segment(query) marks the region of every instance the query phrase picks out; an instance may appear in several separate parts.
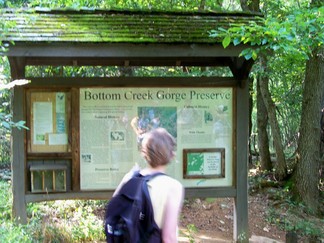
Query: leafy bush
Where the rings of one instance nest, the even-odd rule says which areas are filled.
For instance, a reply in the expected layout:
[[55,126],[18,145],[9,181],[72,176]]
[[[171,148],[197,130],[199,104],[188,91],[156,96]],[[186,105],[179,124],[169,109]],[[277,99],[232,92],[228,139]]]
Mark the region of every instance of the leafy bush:
[[12,200],[12,196],[10,183],[0,180],[0,242],[32,242],[32,240],[28,232],[28,226],[15,224],[11,219],[12,217],[11,210]]
[[4,126],[8,123],[5,122],[9,119],[8,115],[10,111],[10,106],[9,108],[11,92],[9,90],[5,89],[4,90],[0,90],[0,167],[3,166],[8,166],[10,163],[10,130]]
[[319,239],[324,233],[324,229],[322,228],[324,220],[316,217],[309,214],[307,208],[301,203],[296,203],[291,199],[289,190],[286,188],[272,188],[267,190],[268,198],[271,199],[271,202],[268,209],[266,213],[267,218],[266,218],[268,222],[276,225],[287,232],[294,232],[301,237],[308,239]]
[[10,182],[0,180],[0,242],[80,242],[105,240],[105,237],[103,229],[103,222],[100,216],[95,214],[96,210],[104,208],[105,201],[97,201],[88,200],[86,201],[78,200],[56,201],[52,202],[32,203],[28,204],[27,210],[28,218],[28,225],[20,225],[15,223],[12,218],[11,205],[12,207],[12,195]]

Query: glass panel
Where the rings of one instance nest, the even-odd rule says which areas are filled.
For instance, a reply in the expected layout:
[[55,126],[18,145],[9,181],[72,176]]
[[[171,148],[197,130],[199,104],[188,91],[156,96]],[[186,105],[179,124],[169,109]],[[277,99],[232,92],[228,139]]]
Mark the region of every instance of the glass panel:
[[42,171],[32,171],[32,191],[34,192],[38,191],[42,191],[43,190],[42,183]]
[[66,92],[32,91],[28,92],[28,101],[30,104],[30,109],[28,112],[31,114],[30,119],[30,130],[31,134],[30,141],[31,146],[28,146],[28,151],[37,153],[58,152],[70,152],[71,150],[68,138],[70,132],[68,127],[70,116],[69,110],[70,100],[70,93]]
[[55,171],[55,190],[58,191],[64,191],[66,190],[66,186],[65,171],[63,170],[57,170],[59,171]]
[[45,176],[45,191],[53,191],[53,172],[51,169],[50,171],[46,171],[44,172]]

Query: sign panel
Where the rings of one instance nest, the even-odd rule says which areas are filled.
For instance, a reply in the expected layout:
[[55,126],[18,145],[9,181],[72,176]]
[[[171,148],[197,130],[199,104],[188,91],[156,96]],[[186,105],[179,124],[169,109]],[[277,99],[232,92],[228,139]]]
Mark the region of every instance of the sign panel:
[[183,169],[184,169],[183,173],[184,178],[219,178],[225,176],[225,149],[219,148],[214,149],[183,149]]
[[[224,87],[220,88],[170,88],[163,87],[159,88],[80,88],[80,185],[82,190],[92,190],[115,189],[124,175],[135,165],[145,167],[145,162],[141,157],[139,149],[145,133],[158,127],[164,127],[176,138],[177,144],[176,159],[168,166],[168,174],[176,178],[186,187],[202,187],[231,186],[233,182],[233,88]],[[183,172],[183,166],[184,162],[183,151],[190,149],[212,149],[221,147],[224,151],[224,167],[218,158],[219,154],[205,154],[205,174],[219,174],[219,170],[225,171],[219,177],[204,177],[186,176]],[[194,170],[190,168],[188,173],[195,174]]]

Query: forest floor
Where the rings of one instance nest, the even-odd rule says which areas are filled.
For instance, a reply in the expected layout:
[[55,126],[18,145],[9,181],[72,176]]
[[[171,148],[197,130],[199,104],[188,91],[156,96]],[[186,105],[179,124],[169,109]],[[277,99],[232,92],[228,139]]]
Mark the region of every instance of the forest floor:
[[[184,205],[182,212],[180,228],[180,242],[188,242],[188,239],[194,239],[194,242],[232,242],[233,236],[233,209],[234,203],[232,198],[219,198],[217,199],[195,199],[191,201],[187,201]],[[262,194],[255,194],[257,195],[250,196],[248,201],[249,205],[249,237],[251,242],[257,235],[258,239],[256,242],[266,242],[266,237],[272,240],[267,242],[285,242],[286,231],[268,221],[266,214],[269,206],[267,196]]]
[[[275,183],[268,183],[272,180],[266,176],[259,177],[254,174],[253,180],[250,179],[248,203],[249,241],[259,243],[286,242],[286,234],[289,233],[298,240],[293,242],[315,242],[324,243],[324,218],[318,218],[308,214],[303,206],[294,204],[289,198],[289,192]],[[204,199],[194,199],[186,200],[184,204],[180,221],[180,242],[194,242],[199,243],[206,242],[233,242],[233,220],[234,200],[231,198],[206,198]],[[322,213],[324,208],[324,202],[321,206]],[[317,234],[317,238],[312,237]]]
[[[272,178],[271,174],[265,175],[257,174],[255,170],[250,170],[249,181],[248,212],[249,233],[248,237],[250,242],[259,243],[286,242],[286,233],[293,231],[298,239],[298,241],[290,241],[301,243],[312,242],[324,243],[324,217],[319,218],[308,214],[303,206],[292,202],[289,198],[289,191],[280,185]],[[180,221],[179,243],[191,242],[189,243],[233,242],[234,210],[234,198],[196,198],[194,199],[186,199],[183,206]],[[10,179],[10,169],[4,169],[0,168],[0,177],[3,179]],[[101,207],[97,214],[101,219],[103,216],[103,210]],[[324,212],[324,201],[322,192],[322,199],[321,211]],[[315,235],[316,239],[311,237]]]

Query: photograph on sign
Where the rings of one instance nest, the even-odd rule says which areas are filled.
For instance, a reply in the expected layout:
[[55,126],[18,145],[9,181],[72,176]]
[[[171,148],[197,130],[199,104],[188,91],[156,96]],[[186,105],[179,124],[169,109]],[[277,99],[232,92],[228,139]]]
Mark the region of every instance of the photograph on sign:
[[137,108],[137,114],[131,121],[131,125],[137,138],[138,150],[141,146],[141,141],[142,141],[146,133],[150,131],[159,127],[164,127],[175,139],[177,136],[177,130],[175,125],[177,121],[177,107],[153,107],[155,106],[149,107],[142,106]]

